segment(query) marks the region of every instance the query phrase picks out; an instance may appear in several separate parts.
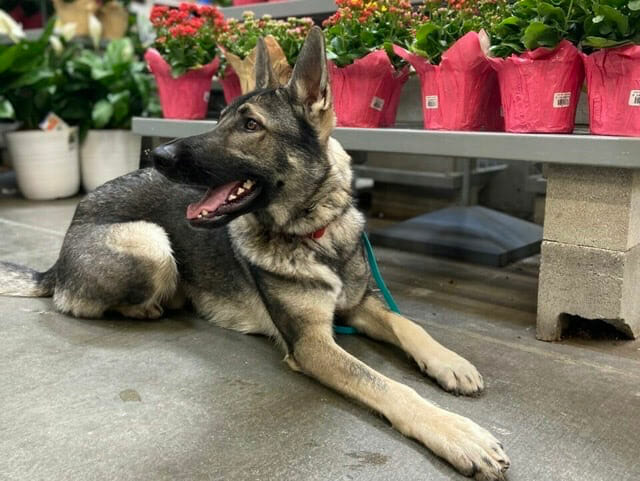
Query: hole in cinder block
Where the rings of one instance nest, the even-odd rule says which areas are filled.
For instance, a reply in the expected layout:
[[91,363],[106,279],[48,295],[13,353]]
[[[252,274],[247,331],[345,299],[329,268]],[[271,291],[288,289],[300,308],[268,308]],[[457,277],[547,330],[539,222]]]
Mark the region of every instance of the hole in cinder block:
[[633,336],[631,331],[627,324],[618,319],[609,320],[599,319],[588,319],[573,315],[564,314],[559,318],[563,327],[562,334],[562,339],[578,338],[592,340],[632,340]]

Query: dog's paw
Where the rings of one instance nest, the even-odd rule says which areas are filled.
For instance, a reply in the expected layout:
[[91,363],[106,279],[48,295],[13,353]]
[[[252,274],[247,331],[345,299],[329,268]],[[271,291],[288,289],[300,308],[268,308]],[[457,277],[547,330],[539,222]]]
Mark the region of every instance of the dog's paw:
[[421,371],[438,382],[441,387],[447,391],[457,395],[476,395],[481,393],[484,389],[484,382],[482,377],[475,367],[465,359],[452,351],[444,348],[427,359],[416,359]]
[[479,481],[497,481],[505,479],[505,474],[510,466],[510,461],[503,448],[502,444],[490,433],[467,418],[448,412],[440,419],[438,433],[441,437],[438,441],[434,451],[445,459],[463,474]]
[[158,319],[163,315],[164,311],[160,304],[155,302],[149,304],[130,306],[124,306],[117,309],[117,310],[126,317],[137,319],[145,319],[154,320]]

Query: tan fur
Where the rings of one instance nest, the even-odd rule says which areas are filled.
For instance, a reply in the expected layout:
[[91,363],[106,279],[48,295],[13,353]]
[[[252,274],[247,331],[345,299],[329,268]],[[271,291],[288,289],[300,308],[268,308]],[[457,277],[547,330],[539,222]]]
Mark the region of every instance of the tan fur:
[[56,288],[53,297],[54,306],[61,312],[70,314],[76,317],[91,318],[98,318],[102,316],[106,310],[106,306],[102,303],[81,298],[76,293],[72,293],[68,291]]
[[422,371],[434,379],[447,390],[464,394],[476,394],[484,389],[484,383],[482,377],[473,365],[457,354],[445,348],[436,341],[420,326],[404,317],[389,311],[382,305],[381,301],[373,297],[369,297],[359,306],[350,313],[347,318],[348,323],[369,337],[392,344],[402,349],[415,360]]
[[174,295],[178,281],[178,272],[170,242],[164,230],[156,224],[143,221],[134,222],[115,224],[111,226],[105,240],[106,245],[114,251],[128,254],[151,262],[154,267],[152,270],[151,279],[154,286],[154,292],[144,304],[137,306],[110,306],[128,317],[156,319],[162,316],[163,312],[162,304]]

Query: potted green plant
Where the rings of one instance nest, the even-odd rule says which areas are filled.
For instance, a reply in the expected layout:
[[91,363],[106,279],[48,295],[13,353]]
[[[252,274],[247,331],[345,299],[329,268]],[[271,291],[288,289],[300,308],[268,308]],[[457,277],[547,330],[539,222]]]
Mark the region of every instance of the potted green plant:
[[592,53],[584,57],[588,92],[590,120],[590,129],[593,134],[611,135],[640,136],[640,0],[624,0],[612,2],[606,2],[599,0],[584,0],[586,15],[584,23],[584,34],[581,44],[584,51]]
[[[23,39],[12,45],[0,45],[0,119],[19,122],[20,130],[4,134],[12,163],[16,173],[19,188],[25,197],[32,199],[51,199],[70,196],[76,193],[79,187],[78,134],[76,127],[69,128],[61,127],[58,118],[72,124],[82,116],[81,101],[76,97],[67,95],[65,91],[69,84],[64,67],[66,61],[74,55],[74,47],[57,54],[54,47],[60,43],[57,37],[52,36],[53,22],[49,22],[42,35],[36,41]],[[38,125],[47,117],[53,119],[47,127],[53,127],[57,122],[59,127],[44,131]],[[55,113],[58,117],[51,117],[50,113]]]
[[584,77],[584,68],[577,46],[581,36],[584,11],[577,0],[555,0],[551,3],[541,0],[518,0],[508,6],[506,17],[490,29],[492,63],[498,74],[506,130],[512,132],[569,133],[574,130],[575,114]]
[[229,18],[224,32],[219,36],[219,44],[223,54],[223,64],[220,77],[227,103],[242,93],[248,92],[254,88],[255,78],[254,70],[256,51],[257,38],[264,37],[274,73],[281,83],[288,81],[292,70],[305,38],[313,24],[313,20],[309,18],[289,18],[285,20],[275,20],[268,14],[257,20],[252,12],[245,12],[241,21]]
[[103,52],[84,49],[68,60],[66,67],[71,86],[79,97],[85,101],[85,116],[80,125],[83,139],[80,153],[82,181],[85,190],[89,191],[109,180],[139,168],[140,144],[141,137],[130,132],[132,116],[157,116],[160,112],[152,78],[146,71],[144,62],[135,55],[132,42],[128,37],[111,41]]
[[225,25],[224,18],[216,7],[182,3],[178,9],[162,6],[156,6],[151,10],[150,19],[155,31],[156,37],[152,48],[148,49],[145,55],[149,68],[156,78],[161,103],[164,116],[168,118],[195,119],[204,118],[206,114],[212,78],[218,68],[219,60],[216,56],[217,52],[217,38]]
[[412,41],[411,26],[417,13],[413,12],[410,3],[404,0],[378,0],[367,2],[360,0],[335,0],[339,10],[323,23],[325,33],[334,104],[338,125],[364,127],[390,126],[394,123],[401,90],[408,77],[409,72],[407,63],[393,52],[393,44],[408,48]]
[[501,0],[481,0],[477,2],[454,0],[444,6],[440,0],[426,0],[423,9],[423,16],[418,18],[414,28],[414,38],[409,50],[394,45],[394,51],[411,63],[420,78],[424,127],[428,129],[445,130],[503,130],[503,122],[500,112],[500,98],[497,77],[485,55],[489,40],[484,29],[499,21],[505,8],[505,2]]

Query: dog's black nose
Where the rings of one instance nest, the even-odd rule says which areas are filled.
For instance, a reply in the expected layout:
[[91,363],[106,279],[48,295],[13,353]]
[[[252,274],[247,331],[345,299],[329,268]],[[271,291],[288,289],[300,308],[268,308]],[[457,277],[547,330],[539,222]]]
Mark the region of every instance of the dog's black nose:
[[155,167],[162,171],[164,169],[170,169],[176,165],[177,159],[177,149],[175,143],[167,143],[169,144],[164,144],[157,147],[152,151],[152,159]]

